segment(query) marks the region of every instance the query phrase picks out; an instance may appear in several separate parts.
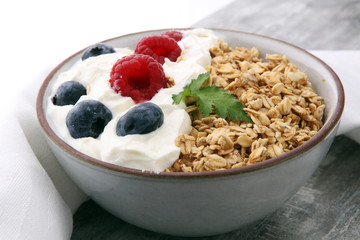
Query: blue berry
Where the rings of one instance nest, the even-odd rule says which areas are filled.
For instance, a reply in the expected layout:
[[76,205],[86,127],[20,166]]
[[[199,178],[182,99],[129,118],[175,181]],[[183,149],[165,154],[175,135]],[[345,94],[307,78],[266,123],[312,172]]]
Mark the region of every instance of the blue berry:
[[67,105],[74,105],[79,99],[82,95],[86,95],[86,89],[80,82],[74,81],[67,81],[60,85],[56,93],[52,99],[54,105],[62,106]]
[[112,118],[112,114],[110,110],[106,106],[100,102],[95,100],[84,100],[76,104],[69,112],[66,118],[66,124],[70,133],[73,138],[77,138],[90,137],[97,138],[103,131],[105,127]]
[[114,53],[115,52],[114,48],[106,44],[101,43],[97,43],[89,47],[84,51],[81,59],[82,59],[83,62],[86,59],[90,57],[98,56],[104,54]]
[[149,102],[145,102],[137,105],[131,109],[124,115],[120,118],[117,124],[116,128],[116,132],[118,136],[124,136],[134,134],[146,134],[156,130],[157,129],[162,126],[164,119],[164,115],[160,107],[153,103]]

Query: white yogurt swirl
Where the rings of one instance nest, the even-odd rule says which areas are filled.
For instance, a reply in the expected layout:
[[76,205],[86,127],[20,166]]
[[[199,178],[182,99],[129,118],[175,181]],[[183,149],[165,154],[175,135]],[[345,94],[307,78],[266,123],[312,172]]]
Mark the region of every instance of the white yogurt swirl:
[[[91,57],[83,61],[79,61],[69,70],[59,75],[53,87],[47,110],[47,118],[52,128],[64,141],[77,150],[94,158],[126,167],[159,172],[171,166],[179,156],[180,150],[175,144],[176,137],[180,134],[191,132],[191,121],[183,104],[177,105],[172,104],[172,94],[176,94],[182,91],[184,87],[200,74],[206,72],[205,67],[211,63],[209,49],[217,43],[217,38],[210,29],[195,29],[183,31],[183,39],[178,43],[182,51],[181,62],[172,62],[166,59],[163,65],[165,75],[173,79],[175,83],[174,87],[162,89],[150,100],[161,108],[164,114],[164,123],[159,129],[147,134],[140,134],[128,135],[121,137],[116,134],[116,125],[120,117],[136,104],[130,97],[124,97],[114,91],[110,86],[109,82],[111,69],[117,60],[125,56],[133,54],[132,50],[124,48],[116,49],[116,53]],[[57,106],[51,103],[51,98],[62,83],[71,80],[78,81],[88,88],[88,93],[80,98],[79,101],[90,99],[100,101],[110,109],[113,115],[113,119],[108,124],[101,135],[97,138],[88,137],[75,139],[71,137],[66,125],[66,117],[73,105]]]

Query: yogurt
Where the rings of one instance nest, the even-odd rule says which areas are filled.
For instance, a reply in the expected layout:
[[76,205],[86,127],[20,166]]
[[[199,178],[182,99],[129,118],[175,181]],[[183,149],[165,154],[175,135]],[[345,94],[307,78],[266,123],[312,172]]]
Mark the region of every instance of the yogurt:
[[[211,30],[203,29],[194,29],[183,32],[183,39],[177,43],[182,50],[181,61],[173,62],[166,58],[163,67],[166,77],[172,78],[175,84],[173,87],[161,89],[150,101],[158,105],[164,113],[164,124],[152,133],[128,135],[120,137],[116,133],[116,125],[121,116],[137,104],[129,97],[124,97],[114,91],[110,86],[109,82],[111,69],[117,60],[125,56],[133,54],[133,50],[126,48],[117,48],[115,53],[91,57],[83,61],[79,60],[71,69],[59,75],[53,87],[46,113],[49,123],[60,138],[75,149],[94,158],[107,162],[130,168],[160,172],[171,166],[179,156],[180,150],[175,144],[175,140],[178,135],[191,132],[191,120],[185,109],[185,104],[173,105],[172,95],[181,92],[183,88],[200,74],[206,72],[205,67],[211,63],[209,48],[217,44],[218,39]],[[73,80],[78,81],[88,88],[87,95],[83,95],[78,102],[91,99],[99,101],[109,108],[113,115],[112,120],[108,123],[103,132],[98,138],[87,137],[75,139],[70,134],[66,124],[66,117],[69,111],[74,107],[73,105],[59,106],[52,104],[51,99],[60,85],[64,82]]]

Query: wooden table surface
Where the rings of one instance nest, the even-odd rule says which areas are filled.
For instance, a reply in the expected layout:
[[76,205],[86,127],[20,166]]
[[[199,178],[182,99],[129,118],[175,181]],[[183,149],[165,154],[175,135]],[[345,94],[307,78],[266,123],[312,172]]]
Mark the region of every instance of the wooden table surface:
[[[271,215],[247,227],[233,232],[211,237],[194,239],[211,239],[215,240],[226,239],[326,239],[360,239],[360,145],[345,136],[337,136],[327,156],[312,177],[284,206]],[[193,25],[195,27],[207,27],[231,29],[261,34],[284,40],[309,50],[360,50],[360,0],[318,0],[295,0],[291,1],[271,0],[238,0],[215,13]],[[184,239],[151,232],[131,225],[113,216],[90,200],[82,204],[74,216],[74,228],[72,236],[72,240],[85,239],[120,239],[171,240]]]

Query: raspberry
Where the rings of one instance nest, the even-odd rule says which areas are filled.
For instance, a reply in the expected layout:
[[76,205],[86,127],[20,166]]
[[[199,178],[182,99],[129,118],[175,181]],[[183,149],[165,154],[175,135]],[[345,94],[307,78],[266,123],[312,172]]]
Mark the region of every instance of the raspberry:
[[152,57],[158,61],[159,63],[163,64],[166,58],[173,62],[177,60],[181,53],[181,49],[175,40],[166,36],[155,35],[153,36],[145,37],[139,41],[137,45],[136,44],[135,53],[138,54],[143,54],[148,55]]
[[135,103],[139,103],[144,102],[149,100],[157,93],[159,89],[164,88],[167,86],[168,79],[166,78],[161,64],[159,64],[156,60],[149,56],[141,54],[133,54],[135,55],[126,56],[118,60],[114,65],[111,72],[109,81],[111,86],[115,92],[119,93],[123,96],[131,97]]
[[181,32],[177,31],[169,31],[165,32],[160,35],[165,36],[166,36],[171,38],[178,42],[179,41],[183,38],[183,36]]

